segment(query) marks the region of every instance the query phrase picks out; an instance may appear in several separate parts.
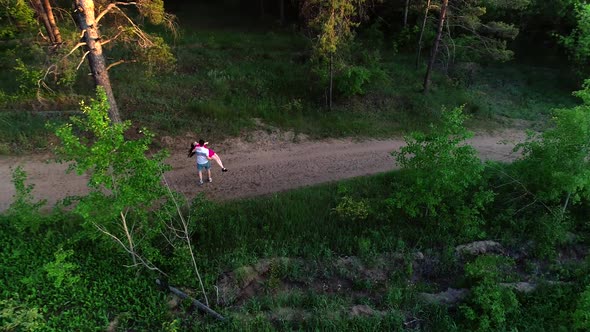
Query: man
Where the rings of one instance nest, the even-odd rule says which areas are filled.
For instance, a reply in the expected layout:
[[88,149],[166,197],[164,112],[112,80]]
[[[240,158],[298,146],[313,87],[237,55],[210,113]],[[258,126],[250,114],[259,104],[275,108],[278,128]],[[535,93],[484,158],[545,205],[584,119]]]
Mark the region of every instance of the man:
[[203,169],[206,169],[208,174],[208,182],[212,182],[211,172],[210,168],[211,168],[209,160],[210,159],[209,155],[210,153],[209,149],[204,146],[205,144],[204,140],[199,140],[199,144],[195,150],[196,153],[197,167],[199,178],[199,185],[202,185],[203,183],[202,173]]

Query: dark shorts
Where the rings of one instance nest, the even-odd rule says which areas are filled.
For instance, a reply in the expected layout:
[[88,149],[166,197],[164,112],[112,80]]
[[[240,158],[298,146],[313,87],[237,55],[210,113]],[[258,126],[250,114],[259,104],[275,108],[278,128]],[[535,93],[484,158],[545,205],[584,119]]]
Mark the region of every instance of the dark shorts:
[[210,168],[210,163],[209,161],[205,164],[198,164],[197,162],[197,167],[198,171],[200,171],[204,169],[209,170]]

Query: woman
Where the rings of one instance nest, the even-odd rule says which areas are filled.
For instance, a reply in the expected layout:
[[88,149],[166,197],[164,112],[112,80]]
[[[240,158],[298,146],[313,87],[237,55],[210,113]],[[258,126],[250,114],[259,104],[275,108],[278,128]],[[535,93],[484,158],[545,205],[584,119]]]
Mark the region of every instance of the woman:
[[227,172],[228,170],[229,169],[225,168],[219,156],[211,149],[207,147],[208,143],[209,142],[205,142],[201,145],[200,146],[198,142],[193,142],[190,148],[188,153],[188,157],[192,157],[195,153],[197,148],[202,146],[206,147],[209,151],[209,154],[208,159],[212,159],[215,160],[217,164],[221,167],[222,171],[223,172]]

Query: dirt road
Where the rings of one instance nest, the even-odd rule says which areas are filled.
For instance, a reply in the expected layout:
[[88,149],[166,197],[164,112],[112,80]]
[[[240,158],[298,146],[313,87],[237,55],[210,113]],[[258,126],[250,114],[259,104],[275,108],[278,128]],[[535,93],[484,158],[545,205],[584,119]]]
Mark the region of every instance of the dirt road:
[[[166,173],[166,178],[173,190],[183,193],[191,198],[203,190],[208,198],[220,200],[240,198],[262,195],[315,184],[388,171],[395,168],[394,158],[389,153],[400,148],[404,143],[403,139],[373,140],[357,141],[348,139],[313,141],[290,134],[267,134],[260,132],[250,136],[248,140],[234,139],[218,144],[212,144],[212,148],[218,152],[229,172],[223,174],[217,165],[213,164],[213,182],[198,187],[195,160],[186,158],[186,150],[193,137],[175,138],[163,138],[164,142],[175,148],[167,161],[173,168],[170,172]],[[28,182],[35,185],[33,192],[36,198],[47,200],[50,206],[64,197],[87,193],[86,177],[66,173],[66,165],[52,163],[50,155],[35,155],[23,157],[0,157],[0,211],[6,210],[12,201],[14,187],[11,182],[11,168],[21,164],[28,174]],[[523,130],[505,129],[491,133],[478,134],[469,142],[479,151],[481,159],[488,160],[511,161],[517,156],[511,151],[515,144],[523,140],[525,136]]]

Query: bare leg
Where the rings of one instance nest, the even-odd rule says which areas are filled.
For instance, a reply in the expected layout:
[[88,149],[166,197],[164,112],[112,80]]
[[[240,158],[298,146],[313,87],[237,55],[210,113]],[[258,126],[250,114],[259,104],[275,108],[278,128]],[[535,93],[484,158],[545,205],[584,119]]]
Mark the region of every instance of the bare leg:
[[211,172],[210,167],[208,170],[207,168],[208,176],[208,181],[211,182],[212,182]]
[[202,180],[202,172],[200,169],[198,172],[200,183],[204,182]]
[[221,160],[217,153],[215,154],[210,158],[212,159],[216,161],[216,162],[222,169],[226,167],[223,166],[223,164]]
[[216,161],[216,162],[221,168],[223,172],[226,172],[227,170],[224,166],[220,158],[216,152],[212,157],[208,158]]

